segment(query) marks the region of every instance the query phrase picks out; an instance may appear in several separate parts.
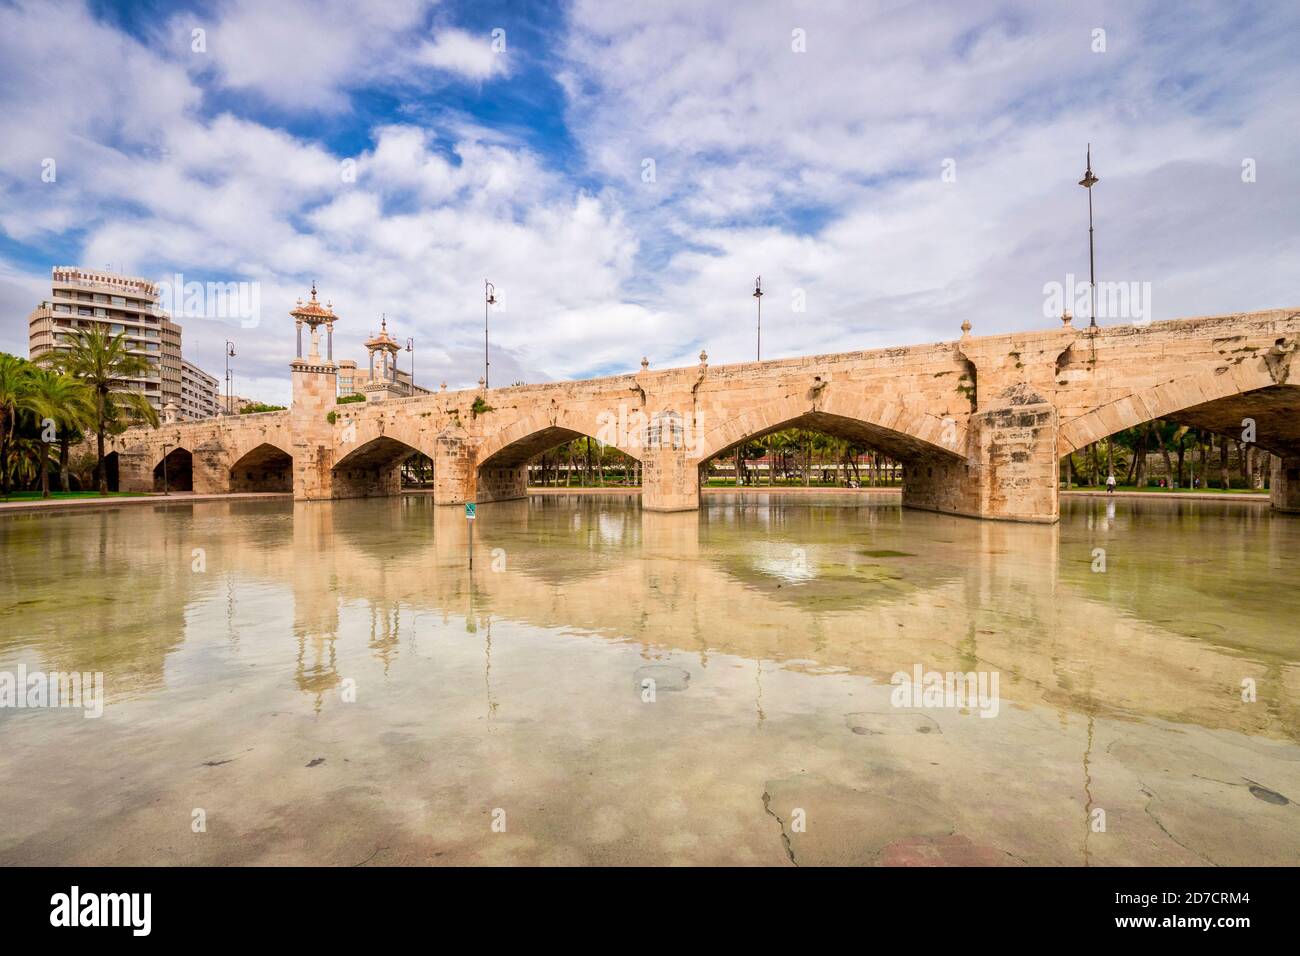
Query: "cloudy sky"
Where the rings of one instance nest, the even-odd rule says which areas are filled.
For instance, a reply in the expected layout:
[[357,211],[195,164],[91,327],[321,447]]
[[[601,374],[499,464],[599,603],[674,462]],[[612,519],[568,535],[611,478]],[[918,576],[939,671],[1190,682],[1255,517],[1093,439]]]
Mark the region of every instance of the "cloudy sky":
[[420,384],[468,386],[482,374],[483,279],[492,279],[504,303],[492,315],[494,384],[634,371],[643,354],[657,367],[693,363],[702,347],[715,365],[754,357],[754,275],[763,274],[763,356],[773,357],[952,339],[967,318],[977,334],[1046,326],[1044,284],[1088,274],[1087,199],[1079,180],[1088,141],[1094,152],[1098,279],[1149,283],[1155,319],[1300,305],[1294,277],[1300,257],[1300,7],[1293,3],[961,1],[947,3],[658,0],[654,3],[233,0],[211,4],[0,2],[0,349],[26,355],[26,313],[48,293],[50,266],[70,264],[201,282],[258,282],[261,319],[183,317],[185,356],[219,375],[223,340],[237,342],[236,393],[283,402],[294,337],[288,312],[314,279],[341,316],[335,355],[363,360],[362,342],[386,313],[395,336],[414,336]]

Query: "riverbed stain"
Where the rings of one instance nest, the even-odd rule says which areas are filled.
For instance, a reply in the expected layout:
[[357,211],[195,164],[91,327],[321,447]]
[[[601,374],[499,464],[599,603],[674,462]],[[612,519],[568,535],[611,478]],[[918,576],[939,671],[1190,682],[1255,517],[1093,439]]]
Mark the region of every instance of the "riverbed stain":
[[915,556],[914,553],[888,549],[866,549],[861,552],[863,555],[877,558],[896,557]]
[[1270,804],[1282,806],[1289,805],[1290,800],[1281,794],[1256,784],[1249,785],[1249,791],[1253,796],[1262,801]]
[[657,664],[640,667],[634,673],[634,685],[639,691],[644,689],[643,682],[647,680],[653,680],[656,691],[684,691],[688,688],[691,677],[691,673],[683,668],[672,665]]
[[322,757],[318,757],[310,761],[306,766],[308,768],[313,768],[325,762],[326,758]]
[[892,712],[888,713],[858,712],[845,715],[846,723],[852,733],[862,736],[920,734],[942,734],[942,730],[930,715],[911,712]]

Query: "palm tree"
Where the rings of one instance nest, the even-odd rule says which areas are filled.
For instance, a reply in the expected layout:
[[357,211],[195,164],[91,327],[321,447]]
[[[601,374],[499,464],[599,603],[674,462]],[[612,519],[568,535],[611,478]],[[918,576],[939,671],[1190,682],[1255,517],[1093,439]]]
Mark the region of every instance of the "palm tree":
[[126,415],[140,419],[157,428],[159,424],[158,415],[142,392],[134,390],[128,380],[144,378],[152,368],[145,358],[129,351],[124,332],[112,336],[101,325],[78,331],[66,350],[56,350],[42,357],[55,369],[79,380],[91,392],[92,404],[90,424],[94,427],[97,439],[96,477],[100,495],[108,495],[107,471],[105,467],[105,434],[119,432],[127,426]]
[[43,464],[47,453],[44,443],[29,434],[21,433],[12,439],[8,447],[8,458],[4,465],[6,480],[15,482],[21,487],[25,487],[35,479],[39,466]]
[[[59,467],[61,487],[64,492],[69,491],[68,458],[71,435],[93,422],[94,406],[92,393],[82,381],[46,368],[36,367],[30,375],[24,404],[40,419],[51,423],[56,427],[59,446]],[[48,476],[49,468],[48,454],[49,444],[43,433],[40,471],[42,498],[50,497]]]
[[19,410],[23,405],[30,373],[30,363],[23,359],[6,353],[0,353],[0,489],[7,498],[10,487],[9,452],[14,440],[14,432]]

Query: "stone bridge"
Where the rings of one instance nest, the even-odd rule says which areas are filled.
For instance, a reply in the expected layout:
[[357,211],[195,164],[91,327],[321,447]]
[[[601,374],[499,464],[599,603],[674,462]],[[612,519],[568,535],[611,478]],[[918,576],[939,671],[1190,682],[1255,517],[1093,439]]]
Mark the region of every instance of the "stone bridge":
[[1122,430],[1160,417],[1240,439],[1246,419],[1253,420],[1257,447],[1272,453],[1272,503],[1281,510],[1300,511],[1300,373],[1293,374],[1300,323],[1298,310],[1278,310],[1092,329],[1063,325],[1047,331],[973,337],[968,323],[957,341],[712,367],[703,353],[696,367],[655,370],[589,380],[468,390],[336,406],[336,365],[316,352],[291,362],[293,404],[285,411],[130,429],[111,442],[111,460],[121,491],[158,488],[166,455],[169,484],[202,493],[291,490],[297,499],[310,500],[399,494],[401,463],[417,451],[433,459],[435,501],[440,504],[498,501],[525,496],[529,460],[577,436],[591,436],[640,461],[644,509],[681,512],[698,507],[701,465],[743,443],[784,428],[809,428],[866,442],[904,464],[904,506],[985,518],[1051,523],[1059,517],[1059,463],[1065,455]]

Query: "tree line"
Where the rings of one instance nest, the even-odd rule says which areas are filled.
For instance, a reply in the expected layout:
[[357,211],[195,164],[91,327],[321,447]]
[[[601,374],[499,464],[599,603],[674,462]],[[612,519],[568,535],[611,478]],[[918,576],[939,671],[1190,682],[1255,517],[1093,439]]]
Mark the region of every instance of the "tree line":
[[108,478],[105,466],[105,439],[137,424],[159,425],[158,415],[143,392],[134,387],[133,380],[146,377],[152,369],[146,358],[129,351],[124,332],[113,335],[99,326],[79,330],[66,340],[68,347],[45,353],[34,361],[0,352],[0,494],[7,498],[13,490],[39,487],[42,498],[49,498],[51,471],[57,474],[61,491],[71,491],[69,449],[93,433],[97,441],[93,480],[101,495],[108,495]]
[[[1269,454],[1248,441],[1236,440],[1211,432],[1158,419],[1117,433],[1069,455],[1062,462],[1062,479],[1066,485],[1102,486],[1109,475],[1114,474],[1118,485],[1144,487],[1162,478],[1175,487],[1216,487],[1226,490],[1233,487],[1262,488],[1266,485]],[[1153,457],[1157,467],[1152,469]]]
[[[901,478],[900,464],[865,443],[807,429],[785,429],[742,444],[724,456],[731,467],[725,475],[721,469],[722,456],[704,465],[704,480],[738,477],[745,484],[846,484],[853,482],[860,486],[889,485]],[[529,484],[542,487],[600,487],[610,485],[640,485],[641,463],[620,450],[583,435],[548,450],[529,463]]]

